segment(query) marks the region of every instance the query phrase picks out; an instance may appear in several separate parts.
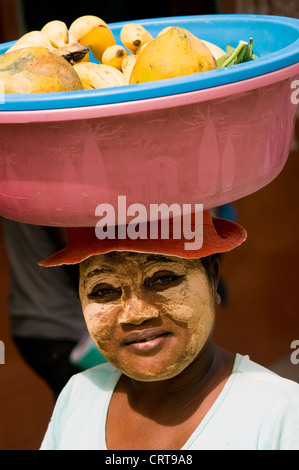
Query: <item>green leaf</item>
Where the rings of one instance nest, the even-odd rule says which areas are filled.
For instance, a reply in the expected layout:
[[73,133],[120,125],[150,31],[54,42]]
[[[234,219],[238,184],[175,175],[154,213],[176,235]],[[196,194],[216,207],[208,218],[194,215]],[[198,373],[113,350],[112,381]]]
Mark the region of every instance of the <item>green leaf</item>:
[[[222,67],[227,67],[225,66],[233,65],[239,62],[240,58],[244,57],[243,56],[244,48],[248,43],[243,42],[245,41],[240,41],[238,45],[233,51],[231,55],[226,59],[222,65]],[[238,57],[239,55],[239,59]]]
[[242,59],[242,62],[250,61],[252,56],[250,45],[248,45],[245,50],[244,55]]
[[244,56],[247,50],[248,46],[249,45],[244,44],[244,47],[240,49],[240,52],[238,54],[236,60],[237,58],[236,63],[240,63],[244,61]]
[[227,43],[226,52],[226,53],[230,55],[231,54],[233,53],[234,49],[231,45]]
[[253,47],[253,40],[254,39],[250,38],[250,43],[243,41],[239,41],[238,47],[234,48],[228,43],[226,49],[226,54],[221,57],[217,60],[217,64],[218,68],[222,68],[240,63],[246,62],[257,58],[257,56],[252,53]]
[[218,68],[222,68],[224,63],[225,63],[226,59],[232,54],[228,53],[218,58],[216,62],[217,62],[217,64]]

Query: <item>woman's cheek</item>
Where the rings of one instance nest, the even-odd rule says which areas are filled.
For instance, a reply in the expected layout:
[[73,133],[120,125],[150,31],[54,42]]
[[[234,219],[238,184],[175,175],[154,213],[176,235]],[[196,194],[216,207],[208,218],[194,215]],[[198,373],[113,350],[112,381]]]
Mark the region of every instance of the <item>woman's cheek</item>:
[[177,324],[188,329],[190,341],[188,346],[191,349],[197,348],[200,344],[204,343],[207,338],[213,329],[215,316],[215,311],[210,296],[201,296],[203,295],[195,296],[185,295],[181,292],[177,299],[175,295],[170,301],[170,299],[161,306],[161,312]]
[[107,307],[95,302],[87,304],[83,310],[85,320],[89,333],[93,340],[96,340],[96,342],[105,342],[111,340],[111,332],[113,328],[113,321],[114,317],[113,313],[114,307],[107,308]]
[[203,295],[198,288],[195,291],[197,295],[190,295],[190,289],[182,288],[175,291],[168,292],[164,294],[159,294],[159,305],[160,311],[170,317],[175,321],[189,324],[198,325],[198,323],[206,322],[211,314],[211,310],[213,310],[210,296],[208,290],[207,295]]

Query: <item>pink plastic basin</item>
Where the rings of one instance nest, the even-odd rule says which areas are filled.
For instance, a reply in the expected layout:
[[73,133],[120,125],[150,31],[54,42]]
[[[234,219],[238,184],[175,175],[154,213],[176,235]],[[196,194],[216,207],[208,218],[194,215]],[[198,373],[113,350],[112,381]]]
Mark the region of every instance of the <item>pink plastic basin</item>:
[[117,215],[118,196],[126,196],[127,206],[141,202],[149,211],[151,203],[204,204],[204,208],[212,208],[247,196],[271,182],[282,170],[289,154],[293,133],[297,106],[292,86],[299,77],[299,63],[274,72],[226,85],[164,97],[104,105],[50,110],[1,112],[0,139],[0,214],[5,217],[32,224],[56,226],[94,226],[99,219],[94,212],[99,203],[113,203]]

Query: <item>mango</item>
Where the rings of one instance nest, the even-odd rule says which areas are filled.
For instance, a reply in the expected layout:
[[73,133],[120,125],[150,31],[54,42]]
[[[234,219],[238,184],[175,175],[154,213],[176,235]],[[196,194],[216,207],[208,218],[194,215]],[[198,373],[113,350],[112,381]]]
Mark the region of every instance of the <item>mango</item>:
[[60,56],[42,47],[25,47],[27,48],[17,50],[0,55],[0,80],[4,93],[35,93],[56,92],[76,90],[82,90],[83,86],[78,75],[73,66]]
[[182,76],[212,70],[217,68],[217,63],[210,50],[202,41],[187,30],[185,28],[174,26],[148,43],[147,45],[140,53],[133,68],[130,79],[130,84],[152,81]]

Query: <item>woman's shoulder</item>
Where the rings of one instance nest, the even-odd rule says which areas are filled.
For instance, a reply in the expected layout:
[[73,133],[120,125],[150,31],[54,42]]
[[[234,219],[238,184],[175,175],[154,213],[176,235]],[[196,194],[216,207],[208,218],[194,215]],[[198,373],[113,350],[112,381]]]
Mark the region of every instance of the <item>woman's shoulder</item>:
[[[114,388],[121,374],[120,372],[111,365],[105,363],[78,373],[72,376],[60,394],[56,402],[49,426],[42,445],[41,449],[64,449],[97,448],[101,439],[104,440],[104,431],[100,431],[99,421],[105,422],[108,404]],[[93,419],[96,415],[97,419]]]
[[85,370],[74,375],[71,380],[73,382],[72,387],[84,386],[108,389],[113,385],[114,386],[116,381],[120,378],[121,372],[109,363],[102,363],[91,368]]
[[90,400],[94,394],[98,395],[100,392],[105,393],[112,393],[113,390],[121,375],[120,371],[118,370],[109,363],[103,363],[75,374],[72,376],[62,390],[56,403],[56,407],[60,407],[61,403],[63,407],[79,400],[80,401]]
[[264,390],[265,394],[269,393],[273,396],[299,399],[299,384],[292,380],[283,377],[250,359],[249,356],[244,356],[237,354],[233,372],[236,373],[239,379],[252,389],[257,388],[259,391]]

